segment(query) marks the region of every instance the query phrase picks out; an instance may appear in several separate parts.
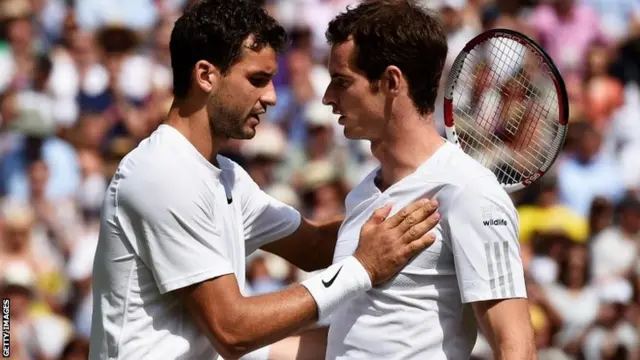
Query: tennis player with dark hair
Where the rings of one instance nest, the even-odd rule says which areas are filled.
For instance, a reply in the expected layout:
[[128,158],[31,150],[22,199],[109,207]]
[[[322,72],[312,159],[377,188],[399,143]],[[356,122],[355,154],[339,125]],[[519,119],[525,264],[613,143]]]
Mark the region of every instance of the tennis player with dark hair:
[[[340,304],[388,280],[412,258],[435,240],[429,232],[438,222],[437,201],[414,201],[392,217],[386,217],[396,205],[382,204],[355,235],[360,243],[353,255],[331,266],[339,223],[313,224],[302,218],[298,212],[266,195],[240,166],[216,153],[228,139],[249,139],[254,136],[260,115],[277,102],[272,80],[276,69],[276,55],[285,42],[285,33],[282,27],[252,0],[201,0],[188,7],[175,24],[170,43],[174,81],[175,100],[165,123],[122,160],[107,190],[102,211],[100,233],[93,274],[93,312],[90,359],[233,359],[247,354],[254,359],[268,359],[270,344],[302,329],[327,316]],[[244,295],[246,255],[259,248],[278,254],[304,270],[328,269],[302,283],[272,294],[250,297]]]
[[[440,136],[435,127],[433,112],[442,71],[448,49],[446,37],[438,16],[408,0],[375,0],[368,1],[337,16],[330,24],[326,33],[331,46],[329,69],[332,80],[324,96],[324,103],[333,107],[348,139],[370,139],[372,152],[381,164],[350,192],[346,200],[346,219],[340,230],[333,263],[339,263],[353,254],[358,245],[358,231],[375,209],[390,200],[401,206],[422,198],[436,198],[440,205],[441,220],[435,229],[437,241],[416,257],[396,276],[383,286],[355,296],[333,313],[327,339],[326,359],[356,360],[421,360],[468,359],[475,343],[478,325],[490,343],[496,359],[527,360],[537,358],[526,295],[523,267],[519,252],[518,215],[511,200],[492,172]],[[305,353],[306,341],[302,338],[294,354]]]

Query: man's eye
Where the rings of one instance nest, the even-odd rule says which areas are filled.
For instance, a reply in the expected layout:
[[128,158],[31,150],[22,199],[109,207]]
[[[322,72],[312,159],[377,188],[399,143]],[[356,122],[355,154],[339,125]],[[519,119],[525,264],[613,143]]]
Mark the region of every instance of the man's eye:
[[349,85],[347,81],[343,79],[334,79],[333,81],[335,86],[339,87],[340,88],[347,88]]
[[270,81],[270,78],[260,77],[251,77],[249,80],[253,86],[258,87],[264,87],[268,85]]

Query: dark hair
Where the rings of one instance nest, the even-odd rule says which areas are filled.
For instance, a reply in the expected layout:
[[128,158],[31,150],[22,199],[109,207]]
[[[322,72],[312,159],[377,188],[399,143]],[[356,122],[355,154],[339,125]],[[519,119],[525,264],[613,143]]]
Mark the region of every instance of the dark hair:
[[42,73],[48,76],[51,72],[53,67],[53,64],[49,56],[45,54],[41,54],[41,55],[36,56],[36,69]]
[[176,97],[185,97],[189,89],[192,70],[197,61],[205,60],[218,67],[223,74],[240,59],[242,52],[242,44],[251,35],[256,38],[252,49],[259,50],[268,45],[278,52],[283,48],[286,41],[286,34],[284,28],[274,19],[254,0],[199,0],[187,6],[182,16],[175,22],[170,41],[170,49],[173,74],[173,92]]
[[373,0],[361,4],[342,13],[330,22],[326,35],[328,42],[332,45],[342,43],[352,37],[356,47],[355,64],[358,69],[364,72],[369,81],[378,80],[386,68],[391,65],[397,66],[404,74],[408,83],[410,95],[419,113],[433,112],[441,75],[448,50],[446,35],[438,15],[425,9],[409,0]]
[[585,263],[583,271],[583,286],[586,286],[591,280],[591,257],[589,251],[589,249],[586,245],[577,243],[570,243],[570,245],[566,248],[566,252],[559,263],[558,276],[558,282],[566,287],[569,287],[568,277],[571,259],[570,258],[570,250],[575,248],[582,249],[585,253]]
[[139,42],[139,39],[134,31],[125,27],[115,25],[111,25],[102,28],[97,32],[96,37],[98,43],[103,51],[108,55],[115,55],[129,52],[135,49]]

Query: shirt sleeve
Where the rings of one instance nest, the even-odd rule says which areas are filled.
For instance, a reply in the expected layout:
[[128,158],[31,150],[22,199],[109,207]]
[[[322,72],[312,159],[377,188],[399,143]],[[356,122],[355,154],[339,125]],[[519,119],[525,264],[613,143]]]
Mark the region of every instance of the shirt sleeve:
[[244,230],[246,255],[250,254],[264,245],[288,236],[297,230],[301,221],[301,214],[294,208],[281,202],[265,193],[250,177],[245,171],[241,169],[243,178],[242,181],[242,214]]
[[118,218],[121,223],[130,224],[136,242],[137,254],[152,272],[160,292],[165,293],[226,274],[233,273],[233,268],[229,259],[227,246],[224,241],[225,237],[215,225],[212,194],[185,178],[164,176],[149,180],[137,178],[119,189],[118,200]]
[[519,230],[518,215],[508,195],[497,185],[479,186],[484,183],[480,181],[459,190],[444,218],[451,242],[459,288],[463,303],[490,300],[526,297],[524,274],[518,238]]

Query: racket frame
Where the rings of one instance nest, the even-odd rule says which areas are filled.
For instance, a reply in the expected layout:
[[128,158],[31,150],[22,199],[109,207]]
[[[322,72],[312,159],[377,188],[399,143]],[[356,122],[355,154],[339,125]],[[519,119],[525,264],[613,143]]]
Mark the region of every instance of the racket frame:
[[549,169],[558,158],[567,135],[569,112],[568,96],[564,81],[559,71],[549,55],[534,41],[522,33],[510,29],[496,28],[481,33],[468,42],[457,56],[450,70],[445,87],[443,106],[444,114],[445,133],[448,140],[460,147],[454,119],[453,93],[465,60],[473,48],[493,38],[506,38],[517,42],[524,46],[533,53],[542,71],[547,72],[554,84],[558,98],[559,122],[558,132],[551,144],[554,149],[554,155],[545,161],[543,165],[531,175],[518,183],[510,184],[501,183],[506,192],[514,192],[529,186],[541,178]]

